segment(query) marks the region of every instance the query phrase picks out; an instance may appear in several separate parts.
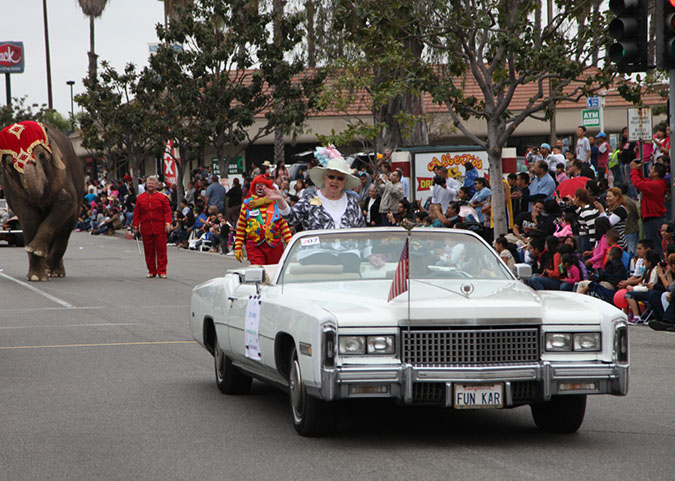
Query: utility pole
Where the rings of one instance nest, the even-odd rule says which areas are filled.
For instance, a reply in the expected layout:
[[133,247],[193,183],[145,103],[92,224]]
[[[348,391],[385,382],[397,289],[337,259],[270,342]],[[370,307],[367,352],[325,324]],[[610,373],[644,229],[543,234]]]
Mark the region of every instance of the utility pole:
[[48,109],[53,110],[52,82],[51,75],[50,49],[49,46],[48,22],[47,13],[47,0],[43,0],[43,14],[44,30],[45,38],[46,60],[47,77],[48,97]]
[[70,86],[71,102],[71,110],[70,114],[71,120],[71,129],[74,133],[75,129],[74,112],[73,91],[73,87],[75,82],[71,80],[69,80],[65,83]]
[[[557,130],[557,124],[556,117],[557,113],[554,111],[550,121],[550,145],[553,146],[556,144]],[[548,25],[551,25],[553,21],[553,0],[547,0],[547,13]],[[549,98],[552,94],[552,85],[549,79]]]

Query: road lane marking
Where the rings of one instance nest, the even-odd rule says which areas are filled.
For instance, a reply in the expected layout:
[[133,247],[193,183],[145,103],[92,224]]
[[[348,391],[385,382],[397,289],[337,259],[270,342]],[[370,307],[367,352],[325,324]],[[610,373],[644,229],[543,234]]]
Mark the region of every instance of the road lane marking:
[[13,312],[36,311],[49,311],[72,310],[89,310],[106,309],[106,306],[90,306],[86,307],[73,307],[69,308],[63,307],[53,307],[31,308],[17,308],[3,309],[2,312]]
[[0,330],[22,329],[41,328],[59,328],[82,327],[99,327],[120,326],[143,325],[142,323],[89,323],[87,324],[77,324],[55,325],[35,325],[13,326],[0,326]]
[[16,279],[10,276],[0,272],[0,276],[12,281],[29,289],[57,303],[66,308],[72,309],[76,307],[65,301],[58,298],[35,287],[25,282]]
[[100,347],[117,346],[140,345],[150,345],[173,344],[192,344],[197,341],[180,340],[178,341],[156,341],[134,342],[106,343],[79,344],[61,345],[45,345],[23,346],[0,346],[0,350],[30,349],[51,348],[65,348],[88,347]]
[[142,305],[139,307],[144,308],[181,308],[190,307],[189,303],[184,305]]

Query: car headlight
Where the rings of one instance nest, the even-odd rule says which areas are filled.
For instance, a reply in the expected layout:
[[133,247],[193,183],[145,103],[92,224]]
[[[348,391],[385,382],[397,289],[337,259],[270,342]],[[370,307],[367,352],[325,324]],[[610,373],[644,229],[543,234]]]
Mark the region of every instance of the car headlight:
[[545,338],[545,350],[551,352],[596,352],[601,350],[601,333],[596,332],[592,333],[546,333]]
[[546,351],[571,351],[572,343],[572,334],[568,333],[546,333],[545,340]]
[[576,333],[574,336],[574,351],[601,351],[601,334],[598,332],[594,333]]
[[382,336],[367,336],[367,354],[395,354],[395,337],[392,335],[384,335]]
[[366,350],[366,340],[365,336],[339,336],[339,342],[338,342],[340,354],[365,354]]

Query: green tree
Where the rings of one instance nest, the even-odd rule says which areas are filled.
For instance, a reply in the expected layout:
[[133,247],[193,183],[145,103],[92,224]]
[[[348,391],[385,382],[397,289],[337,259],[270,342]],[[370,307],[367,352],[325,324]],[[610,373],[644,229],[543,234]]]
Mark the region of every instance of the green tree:
[[0,108],[0,128],[18,122],[32,120],[51,125],[64,132],[70,131],[70,124],[68,120],[57,111],[48,109],[47,104],[28,104],[27,96],[20,98],[14,98],[10,105],[6,105]]
[[108,0],[78,0],[80,7],[85,15],[89,17],[90,41],[90,49],[88,53],[89,64],[88,69],[89,80],[94,81],[97,76],[97,62],[98,56],[95,52],[95,19],[101,16]]
[[[592,0],[556,0],[551,22],[543,22],[536,11],[540,2],[536,0],[459,0],[453,1],[433,0],[432,14],[422,34],[409,30],[432,49],[432,56],[445,62],[429,80],[428,88],[435,100],[447,107],[453,124],[471,141],[485,148],[489,156],[495,236],[507,232],[501,161],[502,150],[519,125],[529,118],[548,120],[554,115],[556,106],[565,101],[575,102],[613,85],[617,75],[609,66],[605,71],[590,68],[598,51],[604,51],[607,43],[605,18],[597,9],[592,8]],[[534,95],[526,99],[524,108],[516,112],[510,107],[520,87],[531,83],[537,87]],[[466,124],[470,118],[483,119],[487,126],[487,136],[481,139]],[[623,82],[619,88],[624,96],[634,98],[635,89]],[[479,93],[473,95],[464,89],[468,78],[478,86]]]
[[128,162],[136,191],[138,187],[139,168],[145,158],[150,155],[158,155],[162,152],[164,139],[157,134],[160,123],[150,107],[137,99],[139,79],[140,75],[133,64],[128,64],[122,72],[118,72],[106,62],[102,62],[102,72],[96,84],[85,78],[86,92],[76,96],[76,101],[84,110],[80,122],[83,139],[83,147],[104,157],[110,171],[119,169]]
[[[346,54],[331,63],[331,81],[326,84],[321,100],[321,107],[343,113],[348,123],[346,131],[319,138],[323,142],[330,142],[343,145],[362,139],[377,151],[408,145],[428,144],[427,120],[422,101],[422,89],[431,71],[423,59],[424,43],[418,38],[408,34],[407,28],[418,32],[424,15],[424,4],[400,0],[335,0],[334,28],[345,36]],[[369,111],[369,119],[354,118],[353,110],[365,108]]]
[[[198,0],[181,8],[167,27],[157,26],[158,35],[163,44],[151,58],[142,80],[142,95],[162,119],[165,138],[173,139],[182,159],[198,146],[211,145],[215,151],[221,173],[225,173],[230,160],[237,157],[247,146],[272,133],[277,126],[287,131],[301,128],[312,105],[312,99],[323,77],[303,74],[303,63],[299,60],[289,60],[301,39],[299,28],[300,15],[283,15],[278,20],[277,40],[274,39],[273,15],[249,0]],[[184,164],[178,167],[179,192],[182,197],[182,179]]]

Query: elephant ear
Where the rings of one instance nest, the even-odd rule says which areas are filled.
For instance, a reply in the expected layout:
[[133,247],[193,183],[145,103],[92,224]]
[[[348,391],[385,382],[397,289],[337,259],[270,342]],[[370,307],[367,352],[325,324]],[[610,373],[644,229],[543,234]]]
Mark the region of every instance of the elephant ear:
[[49,141],[49,145],[52,151],[52,155],[53,163],[56,168],[60,170],[66,170],[66,167],[63,161],[63,153],[59,146],[56,138],[49,132],[49,127],[45,126]]

